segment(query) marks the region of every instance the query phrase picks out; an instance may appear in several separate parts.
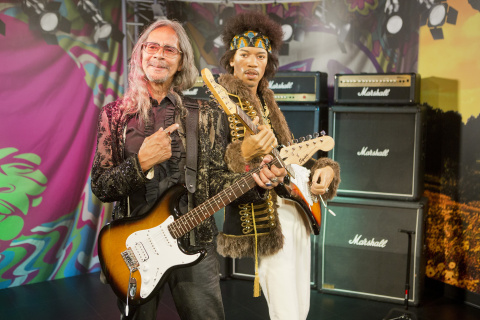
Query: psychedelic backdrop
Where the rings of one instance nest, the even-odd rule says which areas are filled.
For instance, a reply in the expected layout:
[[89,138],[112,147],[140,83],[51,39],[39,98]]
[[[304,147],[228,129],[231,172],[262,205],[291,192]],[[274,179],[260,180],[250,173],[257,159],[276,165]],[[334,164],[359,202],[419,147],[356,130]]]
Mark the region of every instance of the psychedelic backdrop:
[[[18,2],[0,3],[0,19],[5,23],[6,35],[0,35],[0,55],[2,79],[0,89],[0,287],[1,288],[66,277],[99,269],[96,246],[96,236],[105,219],[105,208],[92,198],[89,183],[89,174],[95,143],[96,123],[100,108],[107,102],[114,100],[122,92],[123,72],[121,53],[119,45],[111,40],[108,52],[101,51],[91,38],[92,27],[81,18],[74,3],[62,0],[59,13],[71,22],[71,32],[57,32],[58,45],[47,44],[38,30],[29,30],[28,17]],[[104,1],[103,14],[105,19],[120,25],[120,1]]]

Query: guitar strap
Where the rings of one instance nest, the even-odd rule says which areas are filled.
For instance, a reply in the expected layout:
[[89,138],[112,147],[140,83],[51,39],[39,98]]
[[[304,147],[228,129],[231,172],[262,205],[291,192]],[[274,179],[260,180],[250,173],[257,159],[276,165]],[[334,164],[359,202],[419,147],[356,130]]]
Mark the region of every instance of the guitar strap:
[[197,165],[198,143],[198,118],[199,107],[197,103],[192,101],[185,101],[185,107],[187,108],[188,112],[186,120],[186,156],[185,181],[187,190],[192,194],[196,191]]
[[[198,127],[199,115],[198,117],[199,108],[197,102],[184,100],[185,106],[187,108],[188,112],[186,120],[186,157],[185,180],[186,187],[189,192],[188,195],[188,211],[192,210],[194,206],[193,194],[196,189],[197,167],[198,139]],[[189,241],[191,246],[195,246],[196,245],[194,229],[190,231]]]

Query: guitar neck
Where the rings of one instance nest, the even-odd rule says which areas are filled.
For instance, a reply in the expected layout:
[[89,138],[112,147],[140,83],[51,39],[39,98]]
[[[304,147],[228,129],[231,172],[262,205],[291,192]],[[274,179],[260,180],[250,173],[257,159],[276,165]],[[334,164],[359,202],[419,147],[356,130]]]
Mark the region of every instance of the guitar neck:
[[236,113],[236,114],[241,121],[251,133],[256,134],[258,133],[258,126],[254,124],[252,120],[242,108],[238,105],[236,105],[237,112]]
[[[216,195],[179,218],[169,225],[168,228],[172,236],[177,239],[189,232],[203,221],[241,196],[254,187],[256,183],[252,175],[254,173],[260,173],[261,167],[251,171],[250,173]],[[271,163],[277,166],[281,165],[277,158],[274,158]]]

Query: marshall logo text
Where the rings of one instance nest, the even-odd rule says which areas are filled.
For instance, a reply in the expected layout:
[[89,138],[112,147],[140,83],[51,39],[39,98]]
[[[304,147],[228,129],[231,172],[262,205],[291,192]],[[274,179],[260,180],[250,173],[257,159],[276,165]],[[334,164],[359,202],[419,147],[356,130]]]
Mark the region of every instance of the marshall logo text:
[[349,240],[348,243],[352,245],[374,247],[385,248],[388,242],[388,240],[387,239],[383,239],[379,241],[375,240],[375,238],[370,239],[364,238],[362,240],[362,235],[356,234],[354,238],[354,239]]
[[383,157],[387,157],[389,153],[389,149],[380,150],[377,148],[376,150],[370,149],[369,151],[368,147],[364,146],[361,150],[357,152],[357,155],[360,156],[372,156]]
[[361,92],[358,92],[357,95],[360,96],[365,96],[369,97],[371,96],[388,97],[391,89],[386,89],[382,91],[379,90],[381,89],[373,90],[374,89],[369,90],[369,87],[364,87]]
[[272,80],[270,81],[269,82],[269,87],[271,90],[280,89],[292,89],[294,84],[292,81],[285,83],[286,82],[276,83]]
[[198,91],[198,88],[191,88],[193,89],[188,89],[183,91],[183,94],[186,95],[197,95]]

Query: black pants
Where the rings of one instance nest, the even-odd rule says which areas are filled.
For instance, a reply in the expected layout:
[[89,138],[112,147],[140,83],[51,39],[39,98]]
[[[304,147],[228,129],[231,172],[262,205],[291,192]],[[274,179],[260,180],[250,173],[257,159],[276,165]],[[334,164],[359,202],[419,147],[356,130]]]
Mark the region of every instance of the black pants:
[[[219,281],[220,277],[219,263],[214,245],[209,245],[207,248],[207,255],[201,262],[191,267],[179,268],[173,271],[169,276],[168,283],[178,312],[182,320],[221,320],[225,319]],[[147,302],[138,307],[134,310],[130,309],[130,313],[128,317],[124,315],[125,309],[125,305],[118,299],[118,303],[121,313],[121,320],[155,320],[157,316],[157,311],[163,291],[162,288],[157,295]]]

